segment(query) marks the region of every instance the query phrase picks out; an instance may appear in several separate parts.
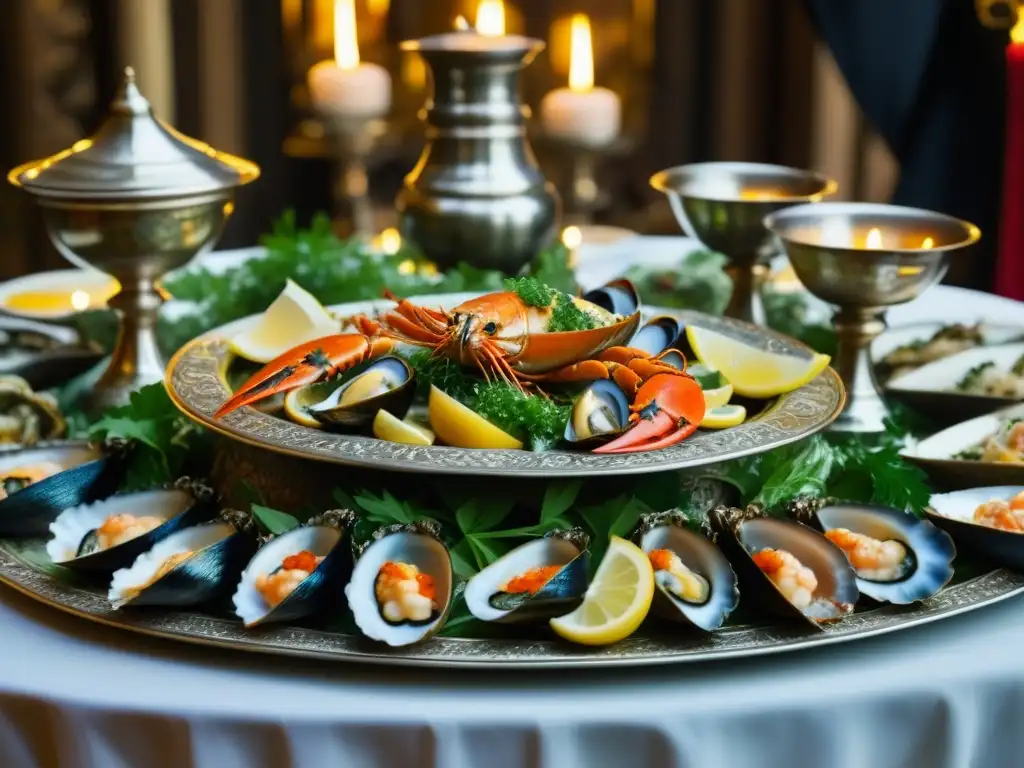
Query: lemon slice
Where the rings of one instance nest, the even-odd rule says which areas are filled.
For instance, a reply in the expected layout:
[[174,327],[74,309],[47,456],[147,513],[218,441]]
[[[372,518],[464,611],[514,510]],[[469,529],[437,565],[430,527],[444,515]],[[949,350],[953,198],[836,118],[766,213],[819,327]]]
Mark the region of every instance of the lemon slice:
[[373,421],[373,433],[378,439],[415,445],[429,446],[434,444],[435,436],[433,432],[424,427],[405,420],[400,420],[388,411],[381,409],[377,413]]
[[321,423],[308,413],[303,402],[304,388],[301,388],[290,391],[286,396],[284,402],[284,410],[289,419],[303,426],[314,428],[321,428]]
[[521,449],[523,444],[432,384],[428,402],[430,424],[439,439],[448,445],[464,448],[493,449]]
[[746,418],[746,409],[740,405],[732,404],[734,405],[726,405],[710,408],[706,411],[704,419],[700,423],[700,428],[713,429],[721,429],[736,426],[742,423]]
[[721,372],[732,385],[736,394],[756,398],[768,398],[792,391],[804,385],[821,373],[830,362],[830,356],[818,354],[808,358],[769,352],[752,347],[722,334],[688,324],[686,331],[687,340],[702,363]]
[[259,363],[267,363],[291,348],[308,341],[338,333],[341,326],[311,294],[289,279],[284,289],[253,326],[234,337],[230,343],[232,352],[248,360]]
[[717,409],[726,405],[729,401],[733,393],[733,385],[728,383],[723,386],[713,389],[703,390],[707,410]]
[[648,613],[654,593],[654,573],[647,554],[633,543],[612,535],[610,544],[584,597],[583,603],[574,611],[564,616],[551,619],[549,624],[557,634],[570,641],[587,645],[607,645],[626,638],[638,628]]

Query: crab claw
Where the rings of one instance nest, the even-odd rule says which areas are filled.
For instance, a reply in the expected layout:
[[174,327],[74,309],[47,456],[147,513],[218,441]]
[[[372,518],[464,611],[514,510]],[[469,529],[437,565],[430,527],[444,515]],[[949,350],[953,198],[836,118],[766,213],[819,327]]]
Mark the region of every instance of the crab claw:
[[617,438],[595,449],[593,453],[624,453],[654,450],[670,446],[680,442],[693,433],[704,417],[706,407],[703,392],[695,380],[687,375],[659,373],[651,377],[640,387],[631,406],[630,421],[634,424]]
[[390,351],[394,343],[390,339],[353,333],[328,336],[299,345],[278,356],[250,377],[235,394],[224,403],[213,416],[218,419],[239,408],[283,392],[327,378]]

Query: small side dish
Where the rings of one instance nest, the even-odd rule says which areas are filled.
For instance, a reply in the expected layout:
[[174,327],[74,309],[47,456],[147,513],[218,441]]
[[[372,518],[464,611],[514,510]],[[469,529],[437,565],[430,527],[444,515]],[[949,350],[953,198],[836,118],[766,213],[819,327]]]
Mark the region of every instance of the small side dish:
[[995,432],[988,436],[978,444],[956,453],[953,458],[962,460],[1003,463],[1024,464],[1024,418],[1020,417],[1006,419]]

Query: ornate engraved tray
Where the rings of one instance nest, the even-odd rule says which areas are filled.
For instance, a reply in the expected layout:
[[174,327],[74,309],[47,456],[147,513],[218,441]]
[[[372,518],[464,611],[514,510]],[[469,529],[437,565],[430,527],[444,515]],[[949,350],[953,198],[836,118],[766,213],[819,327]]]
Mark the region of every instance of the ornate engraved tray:
[[234,617],[169,611],[162,609],[111,610],[103,588],[64,581],[49,575],[39,543],[0,541],[0,581],[47,605],[90,620],[142,634],[203,645],[290,656],[393,665],[480,668],[631,666],[704,661],[767,654],[832,644],[897,631],[980,608],[1024,592],[1024,575],[1005,570],[993,570],[970,576],[947,587],[936,596],[915,606],[887,606],[858,612],[821,632],[798,625],[736,624],[707,635],[691,629],[656,624],[649,633],[646,625],[634,636],[611,647],[587,649],[543,636],[543,630],[532,629],[534,634],[504,639],[467,639],[438,636],[419,646],[393,650],[358,636],[322,628],[286,626],[247,632]]
[[[719,431],[700,431],[674,447],[646,453],[603,455],[563,450],[536,453],[523,450],[476,450],[439,446],[412,446],[359,435],[337,434],[311,428],[249,408],[242,408],[217,421],[211,416],[231,393],[224,375],[232,357],[227,340],[255,319],[245,318],[200,336],[179,350],[169,364],[166,382],[171,398],[186,415],[206,427],[228,437],[272,451],[305,458],[383,470],[461,474],[548,477],[630,474],[696,467],[767,451],[812,435],[828,426],[842,410],[845,394],[840,378],[831,368],[800,389],[777,398],[760,413],[739,426]],[[811,356],[810,348],[771,330],[737,321],[690,311],[645,307],[645,319],[658,315],[672,315],[685,325],[696,325],[726,334],[763,349]],[[394,305],[384,300],[337,305],[331,309],[340,316],[377,312]],[[437,294],[416,299],[425,306],[451,307],[477,294]]]

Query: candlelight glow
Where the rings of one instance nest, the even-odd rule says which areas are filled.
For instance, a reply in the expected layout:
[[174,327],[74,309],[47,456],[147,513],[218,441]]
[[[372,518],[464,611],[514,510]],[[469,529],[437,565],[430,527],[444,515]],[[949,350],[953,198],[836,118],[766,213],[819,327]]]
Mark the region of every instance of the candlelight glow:
[[367,0],[367,9],[372,16],[382,16],[388,13],[390,5],[390,0]]
[[1018,11],[1017,16],[1017,20],[1010,32],[1010,38],[1013,44],[1024,44],[1024,12]]
[[387,228],[382,231],[379,236],[379,246],[382,252],[389,255],[393,255],[399,251],[401,247],[401,236],[397,229],[393,228]]
[[922,249],[930,249],[934,247],[934,241],[932,237],[928,236],[929,237],[925,237],[920,247]]
[[336,0],[334,15],[334,55],[337,66],[344,70],[356,69],[360,62],[355,14],[354,0]]
[[582,233],[579,227],[575,226],[569,226],[564,229],[561,239],[564,245],[571,250],[574,249],[580,245],[582,241]]
[[877,250],[882,248],[882,238],[880,230],[877,228],[873,228],[868,232],[864,246],[868,249]]
[[470,27],[468,22],[465,17],[460,14],[456,18],[454,24],[455,29],[459,31],[467,31]]
[[478,33],[487,36],[501,36],[505,34],[505,10],[502,0],[480,0],[477,11],[475,27]]
[[88,308],[90,304],[90,297],[87,292],[80,290],[75,290],[71,295],[70,302],[73,309],[77,311],[82,311]]
[[403,57],[401,61],[401,78],[408,88],[415,92],[421,91],[425,88],[427,79],[427,72],[425,62],[420,54],[413,52],[408,52]]
[[569,87],[574,92],[585,92],[593,89],[594,81],[593,50],[589,18],[584,14],[574,14],[571,23],[571,37]]

